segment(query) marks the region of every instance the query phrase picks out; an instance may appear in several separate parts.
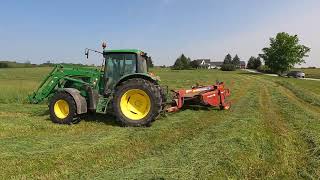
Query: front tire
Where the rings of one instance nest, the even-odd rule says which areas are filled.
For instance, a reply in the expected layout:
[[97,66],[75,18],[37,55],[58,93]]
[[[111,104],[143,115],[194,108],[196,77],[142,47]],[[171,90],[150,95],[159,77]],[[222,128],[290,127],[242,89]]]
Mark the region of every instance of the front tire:
[[129,126],[147,126],[151,125],[151,122],[156,119],[162,110],[162,99],[160,89],[153,83],[149,81],[139,78],[134,78],[126,81],[120,84],[116,89],[113,104],[115,114],[118,120],[122,125]]
[[74,100],[72,96],[69,94],[65,92],[57,92],[51,99],[49,104],[50,118],[52,121],[52,122],[60,124],[72,124],[76,118],[76,105]]

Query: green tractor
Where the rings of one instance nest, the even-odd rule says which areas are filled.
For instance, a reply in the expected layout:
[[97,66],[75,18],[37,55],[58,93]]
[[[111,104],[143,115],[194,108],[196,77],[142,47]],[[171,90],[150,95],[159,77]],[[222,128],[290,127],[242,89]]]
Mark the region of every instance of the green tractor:
[[99,52],[91,49],[86,49],[87,58],[90,50],[99,53],[105,58],[101,69],[85,67],[80,67],[61,65],[57,65],[41,84],[37,90],[31,95],[28,98],[31,103],[39,103],[48,98],[49,104],[50,118],[54,123],[65,124],[70,124],[78,122],[80,115],[86,114],[90,112],[107,114],[109,112],[113,112],[120,123],[125,126],[148,126],[158,117],[163,110],[166,99],[164,92],[159,83],[159,78],[148,72],[147,62],[148,58],[147,54],[139,50],[134,49],[116,50],[105,50],[105,43],[103,46],[103,52]]

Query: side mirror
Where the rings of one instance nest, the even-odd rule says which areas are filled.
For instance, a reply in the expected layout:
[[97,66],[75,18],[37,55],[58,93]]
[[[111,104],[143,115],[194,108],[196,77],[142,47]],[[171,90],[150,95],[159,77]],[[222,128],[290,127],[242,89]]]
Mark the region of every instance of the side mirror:
[[85,55],[88,60],[89,54],[89,49],[86,49],[85,51]]

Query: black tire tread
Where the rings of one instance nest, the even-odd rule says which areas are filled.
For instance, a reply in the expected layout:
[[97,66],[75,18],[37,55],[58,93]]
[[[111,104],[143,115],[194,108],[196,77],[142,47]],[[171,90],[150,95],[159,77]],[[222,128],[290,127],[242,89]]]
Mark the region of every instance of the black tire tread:
[[[76,113],[76,104],[72,96],[69,94],[63,91],[59,92],[57,92],[51,99],[49,105],[50,119],[51,119],[53,123],[62,124],[71,124],[77,122],[75,119],[77,114]],[[56,116],[54,112],[54,103],[59,100],[62,99],[68,102],[70,110],[69,116],[62,120],[57,117]]]

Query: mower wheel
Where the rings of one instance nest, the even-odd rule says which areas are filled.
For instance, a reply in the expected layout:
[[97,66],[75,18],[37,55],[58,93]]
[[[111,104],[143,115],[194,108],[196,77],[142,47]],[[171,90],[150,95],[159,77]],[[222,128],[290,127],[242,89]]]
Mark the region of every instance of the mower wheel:
[[159,115],[162,109],[162,99],[160,90],[157,85],[151,82],[144,79],[138,78],[133,78],[121,83],[116,89],[113,103],[114,111],[118,121],[125,126],[150,126],[152,121]]
[[65,92],[57,92],[51,99],[49,104],[50,118],[52,121],[52,122],[60,124],[71,124],[77,122],[76,113],[76,105],[74,100],[72,96],[69,94]]
[[223,106],[221,104],[220,109],[221,110],[229,110],[231,107],[231,103],[230,102],[228,103]]

